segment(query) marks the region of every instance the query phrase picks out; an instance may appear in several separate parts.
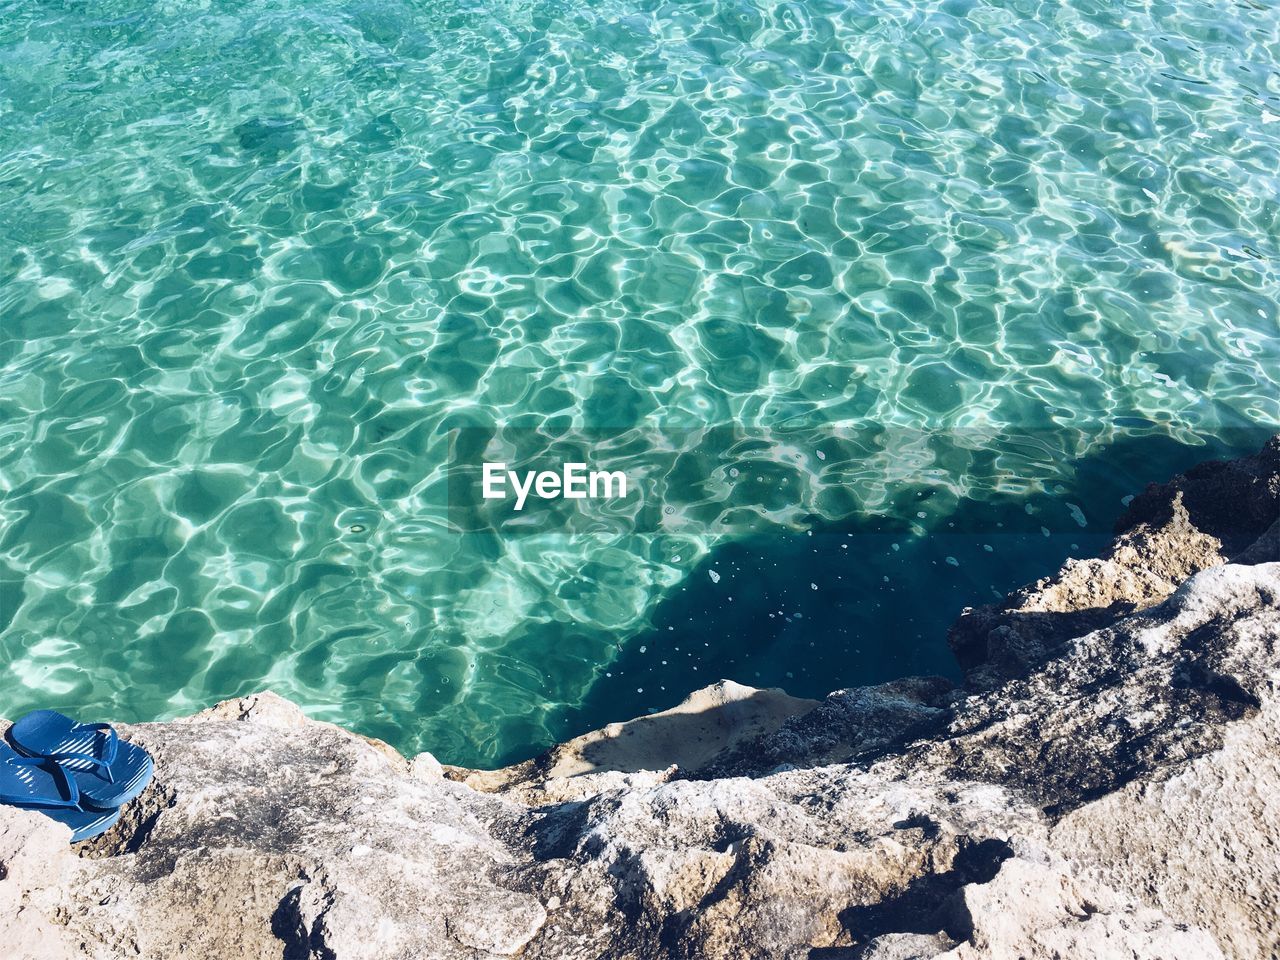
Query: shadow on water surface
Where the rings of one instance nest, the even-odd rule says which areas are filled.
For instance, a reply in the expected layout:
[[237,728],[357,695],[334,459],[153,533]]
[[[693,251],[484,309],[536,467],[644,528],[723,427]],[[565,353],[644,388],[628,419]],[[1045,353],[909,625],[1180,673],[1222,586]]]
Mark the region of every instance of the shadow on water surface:
[[[1010,590],[1054,572],[1066,558],[1095,556],[1106,546],[1129,498],[1153,482],[1162,482],[1202,461],[1255,453],[1272,431],[1243,429],[1196,446],[1159,436],[1126,437],[1073,464],[1073,481],[1041,495],[988,502],[963,500],[937,530],[919,536],[903,518],[867,519],[819,525],[806,532],[759,536],[719,547],[654,612],[651,628],[626,641],[579,707],[567,709],[555,720],[562,740],[606,724],[674,706],[691,691],[723,678],[758,687],[780,686],[793,696],[819,698],[837,688],[883,682],[907,675],[932,674],[959,679],[959,670],[946,642],[946,631],[964,607],[999,601]],[[525,751],[500,758],[506,764],[531,755]],[[912,515],[904,503],[899,516]]]

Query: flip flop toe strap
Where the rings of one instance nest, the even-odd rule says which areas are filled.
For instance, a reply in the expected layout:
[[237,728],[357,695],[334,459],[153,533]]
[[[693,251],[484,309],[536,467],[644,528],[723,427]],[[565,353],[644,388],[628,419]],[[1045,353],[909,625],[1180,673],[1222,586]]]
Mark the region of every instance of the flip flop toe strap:
[[74,752],[57,752],[47,755],[50,759],[61,762],[72,761],[89,763],[105,777],[108,783],[114,783],[115,779],[111,767],[117,756],[119,741],[118,735],[110,724],[100,723],[96,724],[75,724],[73,731],[92,731],[105,733],[105,745],[100,758],[97,754]]

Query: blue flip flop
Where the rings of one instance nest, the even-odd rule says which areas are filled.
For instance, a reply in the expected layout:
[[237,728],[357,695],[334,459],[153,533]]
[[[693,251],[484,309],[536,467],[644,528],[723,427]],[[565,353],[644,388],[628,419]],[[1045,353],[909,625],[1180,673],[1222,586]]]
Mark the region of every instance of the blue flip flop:
[[80,795],[73,778],[57,762],[44,758],[30,758],[17,753],[6,743],[0,741],[0,803],[37,811],[54,820],[72,828],[72,843],[100,835],[119,821],[119,810],[101,811],[81,808]]
[[40,710],[28,714],[11,725],[8,735],[20,752],[28,756],[56,761],[76,786],[82,806],[111,811],[137,797],[152,779],[153,760],[144,749],[120,739],[109,723],[81,724],[54,710]]

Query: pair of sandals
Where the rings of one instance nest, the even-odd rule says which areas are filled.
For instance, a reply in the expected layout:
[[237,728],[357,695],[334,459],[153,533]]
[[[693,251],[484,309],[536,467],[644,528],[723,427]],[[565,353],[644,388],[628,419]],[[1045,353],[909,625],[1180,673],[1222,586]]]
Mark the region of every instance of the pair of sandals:
[[154,766],[151,756],[139,746],[120,740],[114,728],[104,723],[83,724],[51,709],[28,714],[13,724],[6,734],[12,745],[0,740],[0,803],[36,810],[72,829],[72,843],[97,837],[119,821],[121,807],[138,796],[151,781]]

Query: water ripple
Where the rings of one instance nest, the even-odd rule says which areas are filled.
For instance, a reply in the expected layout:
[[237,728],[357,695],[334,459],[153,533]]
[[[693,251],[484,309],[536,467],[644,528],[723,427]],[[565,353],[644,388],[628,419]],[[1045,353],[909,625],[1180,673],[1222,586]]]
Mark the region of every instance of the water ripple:
[[[1153,432],[1193,442],[1248,424],[1280,424],[1280,15],[1266,4],[893,0],[370,3],[321,1],[0,3],[0,561],[2,713],[53,702],[119,718],[170,715],[269,684],[324,716],[465,762],[483,762],[547,739],[556,713],[581,702],[626,638],[715,546],[761,529],[900,512],[913,493],[931,493],[930,526],[962,500],[1055,489],[1077,458],[1126,436]],[[513,538],[451,533],[444,498],[445,428],[456,423],[547,432],[608,427],[627,440],[601,459],[657,477],[685,525],[607,535],[563,531]],[[754,486],[725,479],[736,442],[760,429],[832,426],[891,439],[822,464],[811,459]],[[723,444],[696,432],[704,424],[738,424]],[[1012,432],[1036,437],[1034,449],[992,441]]]

